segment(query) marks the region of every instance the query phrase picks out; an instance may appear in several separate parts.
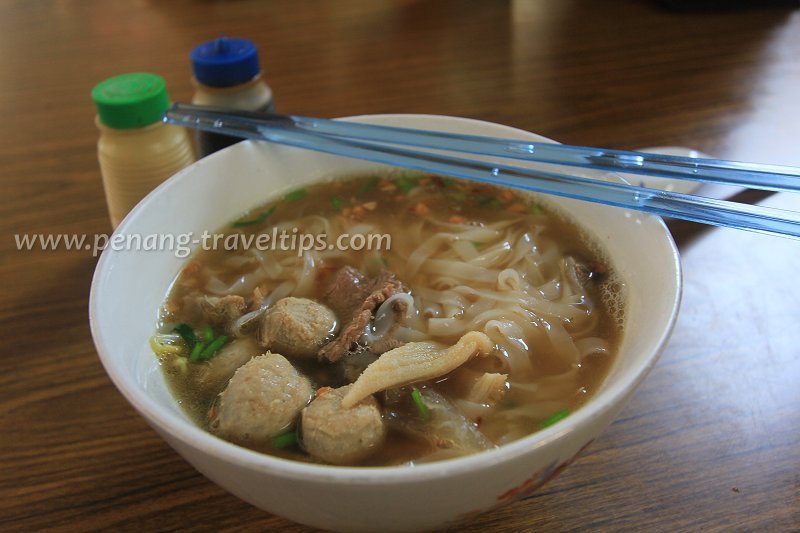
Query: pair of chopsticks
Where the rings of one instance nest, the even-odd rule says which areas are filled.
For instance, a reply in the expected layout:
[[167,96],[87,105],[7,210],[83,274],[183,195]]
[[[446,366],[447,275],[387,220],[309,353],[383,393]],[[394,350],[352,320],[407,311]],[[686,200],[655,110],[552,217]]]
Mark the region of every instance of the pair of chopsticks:
[[244,138],[258,139],[317,151],[488,183],[593,202],[702,223],[800,239],[800,213],[613,182],[608,182],[554,171],[525,168],[495,161],[469,159],[441,153],[453,152],[532,162],[722,184],[773,191],[800,192],[800,168],[584,147],[365,124],[291,115],[246,112],[185,104],[174,104],[164,115],[165,122],[202,130]]

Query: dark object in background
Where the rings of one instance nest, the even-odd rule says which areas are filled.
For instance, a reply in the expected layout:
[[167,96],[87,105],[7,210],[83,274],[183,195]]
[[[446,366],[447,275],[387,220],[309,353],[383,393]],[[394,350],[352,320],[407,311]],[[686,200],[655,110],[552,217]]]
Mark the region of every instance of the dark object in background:
[[698,11],[702,10],[706,11],[757,8],[778,6],[795,7],[800,7],[800,0],[658,0],[658,3],[667,8],[679,11]]

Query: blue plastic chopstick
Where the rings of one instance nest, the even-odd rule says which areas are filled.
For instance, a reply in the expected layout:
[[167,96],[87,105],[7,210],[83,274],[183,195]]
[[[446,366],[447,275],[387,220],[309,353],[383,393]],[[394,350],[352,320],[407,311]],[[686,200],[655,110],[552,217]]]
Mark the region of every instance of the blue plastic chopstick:
[[[281,115],[245,113],[175,103],[165,114],[165,121],[207,131],[262,140],[381,163],[593,202],[720,226],[800,238],[800,217],[797,213],[618,183],[614,183],[565,174],[403,148],[399,145],[409,144],[429,149],[468,153],[608,170],[621,170],[682,179],[687,171],[694,180],[738,185],[771,190],[799,190],[800,169],[775,166],[618,151],[455,134]],[[641,158],[633,169],[636,157]]]

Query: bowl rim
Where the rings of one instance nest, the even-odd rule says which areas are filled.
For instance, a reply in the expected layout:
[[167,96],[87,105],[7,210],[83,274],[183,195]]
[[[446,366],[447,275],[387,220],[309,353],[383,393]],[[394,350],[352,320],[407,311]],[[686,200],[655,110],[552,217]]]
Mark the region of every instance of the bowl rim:
[[[554,425],[517,440],[492,449],[461,457],[414,465],[376,466],[342,466],[308,463],[263,454],[234,444],[215,436],[165,408],[147,394],[141,394],[141,388],[132,374],[123,371],[112,363],[110,340],[100,326],[99,310],[102,284],[110,272],[116,252],[110,248],[103,251],[96,266],[91,285],[89,308],[90,329],[100,361],[114,385],[141,416],[162,435],[167,434],[189,447],[238,466],[267,472],[275,476],[313,481],[373,485],[412,483],[484,469],[513,460],[565,437],[594,418],[611,410],[631,394],[655,365],[675,326],[682,296],[682,273],[678,249],[663,220],[653,216],[649,216],[667,241],[675,274],[675,291],[667,327],[661,331],[654,348],[640,368],[625,380],[621,380],[600,391],[568,417]],[[556,142],[537,134],[501,124],[476,119],[428,114],[371,114],[336,118],[349,121],[394,120],[439,120],[456,124],[470,123],[504,128],[510,133],[514,132],[549,142]],[[144,198],[119,225],[114,233],[125,233],[135,222],[137,213],[163,189],[174,186],[199,163],[202,158],[165,181]],[[236,144],[220,152],[236,149]],[[258,143],[262,141],[243,141],[247,143]],[[207,157],[217,157],[219,152]]]

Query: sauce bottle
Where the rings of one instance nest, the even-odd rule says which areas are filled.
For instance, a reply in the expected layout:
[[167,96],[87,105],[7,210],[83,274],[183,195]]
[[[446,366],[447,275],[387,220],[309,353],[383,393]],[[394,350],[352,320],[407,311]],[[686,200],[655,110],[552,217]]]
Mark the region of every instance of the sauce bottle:
[[[262,78],[257,49],[251,41],[244,39],[222,37],[195,47],[190,54],[196,88],[192,103],[197,104],[232,108],[247,111],[270,111],[274,109],[272,91]],[[199,153],[202,157],[238,142],[243,139],[208,132],[198,131],[196,135]]]
[[156,74],[146,73],[128,73],[106,79],[92,89],[92,98],[97,109],[96,124],[101,133],[98,142],[98,156],[111,223],[114,228],[138,202],[160,183],[195,160],[194,152],[188,132],[182,127],[165,124],[161,121],[163,112],[169,107],[169,99],[164,79]]

